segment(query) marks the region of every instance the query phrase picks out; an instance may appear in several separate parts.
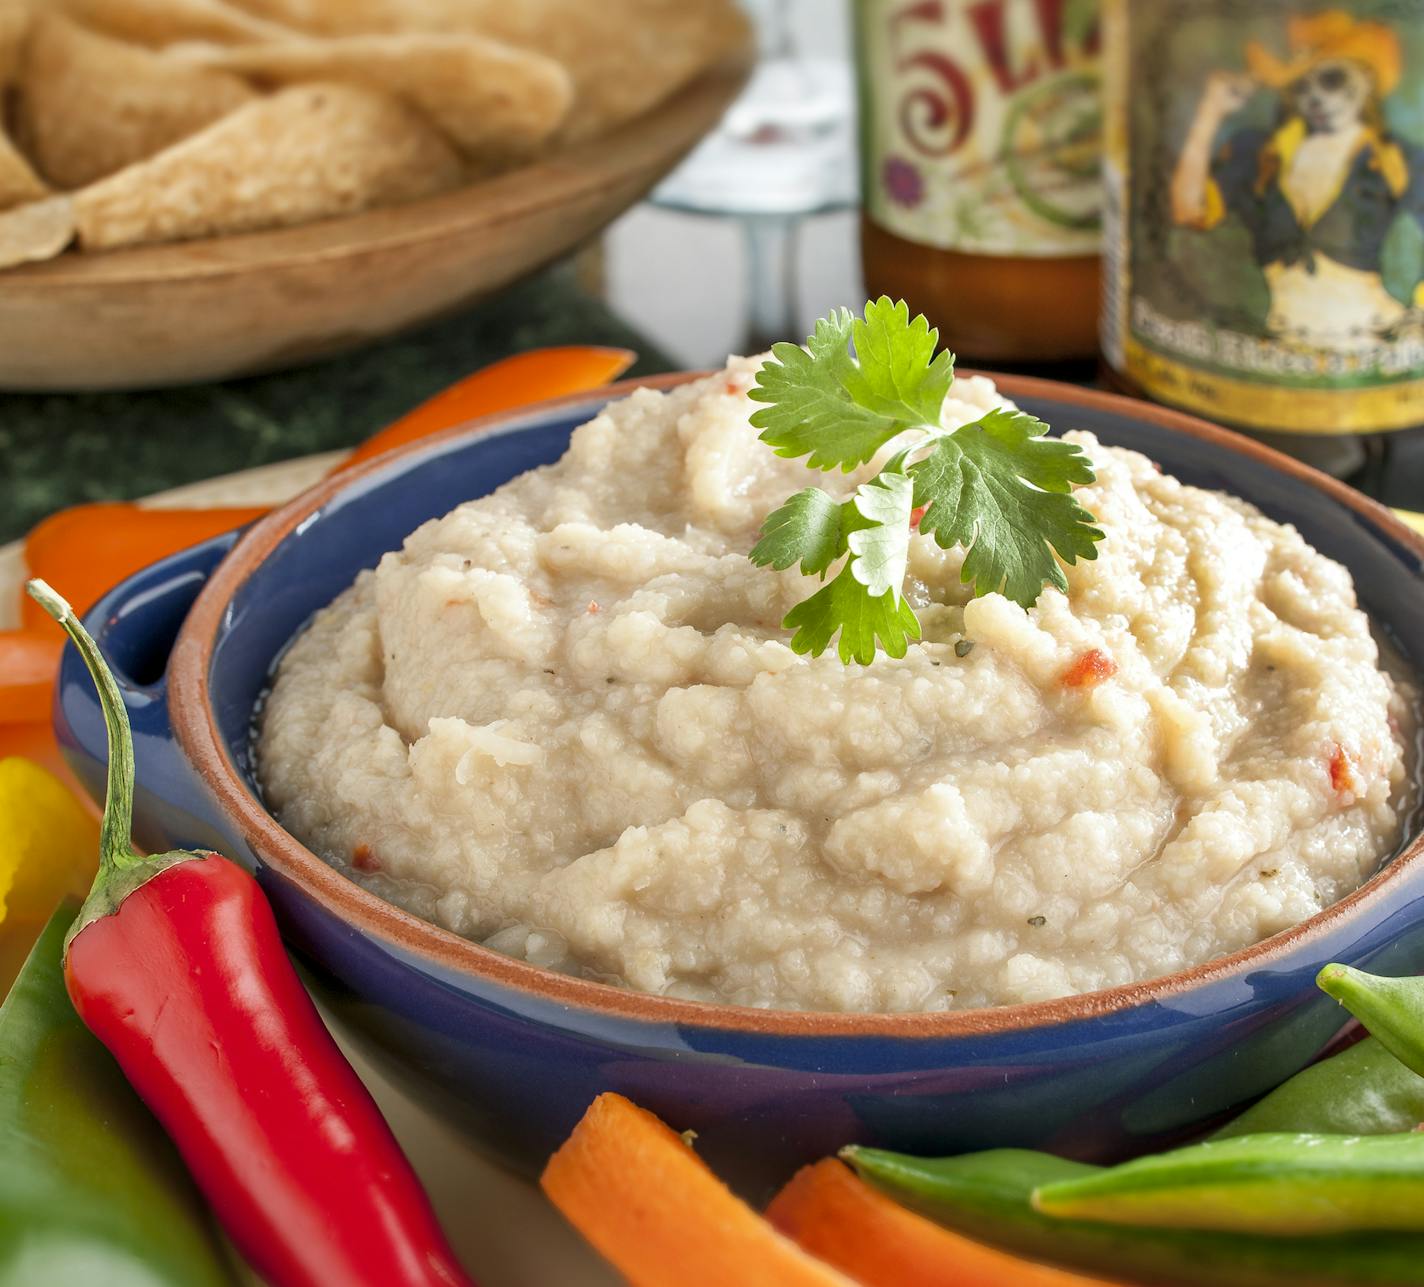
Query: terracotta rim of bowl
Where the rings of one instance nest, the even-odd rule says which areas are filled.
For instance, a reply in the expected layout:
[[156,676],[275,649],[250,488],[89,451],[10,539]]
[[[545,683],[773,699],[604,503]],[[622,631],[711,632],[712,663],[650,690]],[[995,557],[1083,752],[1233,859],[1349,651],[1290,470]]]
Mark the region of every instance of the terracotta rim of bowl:
[[[963,1011],[895,1013],[852,1013],[761,1009],[645,994],[544,969],[494,951],[405,912],[348,879],[282,829],[237,774],[214,721],[206,682],[214,645],[230,600],[254,570],[286,536],[345,489],[384,471],[395,461],[448,442],[546,417],[552,411],[621,398],[638,388],[669,389],[706,373],[676,373],[617,384],[474,420],[330,477],[255,524],[239,541],[200,593],[174,645],[169,668],[170,713],[177,740],[200,776],[261,860],[351,927],[447,970],[473,976],[546,1002],[621,1019],[789,1036],[853,1036],[925,1039],[1000,1033],[1079,1021],[1170,998],[1188,989],[1242,973],[1329,931],[1412,873],[1424,860],[1424,832],[1413,837],[1389,864],[1353,893],[1297,925],[1243,950],[1155,979],[1049,1001]],[[1324,493],[1424,560],[1424,537],[1404,525],[1389,510],[1336,480],[1261,444],[1191,415],[1114,394],[1031,377],[995,376],[1000,388],[1011,397],[1037,397],[1143,420],[1262,462]]]

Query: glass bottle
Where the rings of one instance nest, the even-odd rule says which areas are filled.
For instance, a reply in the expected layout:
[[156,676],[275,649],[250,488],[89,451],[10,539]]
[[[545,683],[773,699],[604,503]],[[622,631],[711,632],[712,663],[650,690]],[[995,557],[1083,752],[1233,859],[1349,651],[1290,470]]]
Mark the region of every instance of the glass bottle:
[[1082,0],[857,0],[855,13],[862,144],[862,252],[868,293],[903,298],[940,328],[942,341],[965,362],[1029,367],[1091,357],[1097,348],[1101,116],[1096,3]]
[[1104,0],[1106,121],[1103,352],[1116,381],[1133,391],[1249,431],[1337,474],[1381,475],[1393,444],[1386,436],[1424,422],[1424,6],[1413,0],[1331,0],[1328,6],[1296,0]]

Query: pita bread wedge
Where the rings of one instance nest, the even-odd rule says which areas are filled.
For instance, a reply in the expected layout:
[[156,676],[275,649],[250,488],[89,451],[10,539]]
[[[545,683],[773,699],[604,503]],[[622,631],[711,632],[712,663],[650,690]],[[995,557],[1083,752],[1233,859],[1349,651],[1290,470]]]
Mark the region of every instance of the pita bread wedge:
[[251,12],[298,29],[326,35],[360,32],[441,31],[472,32],[552,57],[568,69],[575,85],[575,102],[561,135],[570,140],[592,137],[645,112],[748,40],[749,23],[734,0],[238,0]]
[[58,188],[79,188],[151,155],[209,125],[257,96],[253,89],[236,76],[168,59],[152,51],[91,32],[62,18],[44,14],[35,19],[13,88],[17,136],[43,175]]
[[476,36],[417,33],[402,35],[371,35],[181,51],[190,60],[241,74],[262,84],[286,84],[317,80],[350,82],[393,94],[431,120],[472,162],[499,165],[530,157],[562,122],[572,100],[572,85],[565,68],[551,59]]
[[287,226],[427,196],[459,184],[464,174],[459,158],[442,136],[418,115],[389,96],[348,85],[323,83],[290,88],[254,101],[199,134],[75,194],[75,210],[81,247],[99,249],[181,240]]
[[254,40],[274,40],[293,33],[221,0],[49,0],[48,7],[68,16],[89,28],[117,38],[157,49],[177,41],[198,40],[226,43]]
[[[40,200],[50,194],[50,188],[35,172],[32,166],[6,131],[3,114],[0,109],[0,210]],[[22,5],[0,0],[0,108],[3,109],[5,94],[20,64],[31,21],[31,12]]]
[[749,24],[734,0],[552,0],[520,0],[516,5],[497,0],[464,0],[473,27],[480,32],[545,54],[566,64],[575,80],[575,103],[561,136],[570,141],[592,137],[643,114],[748,40]]
[[[462,0],[232,0],[254,18],[277,23],[296,30],[324,36],[411,31],[457,31],[470,29]],[[522,0],[509,0],[514,5]]]
[[0,212],[18,205],[40,200],[50,194],[50,189],[36,174],[28,162],[5,133],[0,128]]
[[24,263],[48,260],[61,254],[75,237],[75,212],[71,197],[62,195],[16,207],[0,214],[0,269],[11,268]]
[[32,19],[31,11],[24,5],[0,0],[0,91],[10,84],[18,70]]

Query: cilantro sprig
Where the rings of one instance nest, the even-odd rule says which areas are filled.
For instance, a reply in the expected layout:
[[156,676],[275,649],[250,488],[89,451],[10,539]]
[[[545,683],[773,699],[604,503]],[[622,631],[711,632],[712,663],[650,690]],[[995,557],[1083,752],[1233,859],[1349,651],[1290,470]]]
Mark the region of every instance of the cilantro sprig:
[[841,562],[835,577],[789,612],[782,624],[793,631],[792,649],[818,657],[839,634],[837,649],[841,662],[870,664],[878,648],[900,658],[921,629],[903,594],[915,510],[920,512],[918,529],[946,549],[959,545],[967,551],[960,577],[978,596],[996,591],[1029,608],[1046,585],[1068,589],[1061,563],[1096,558],[1096,544],[1103,536],[1092,515],[1072,498],[1073,487],[1095,481],[1090,461],[1077,446],[1045,437],[1048,426],[1027,413],[1000,407],[950,432],[940,425],[941,407],[954,379],[952,354],[936,351],[939,336],[922,315],[910,318],[907,304],[883,297],[867,304],[862,319],[844,308],[819,321],[805,346],[777,343],[748,397],[764,404],[750,419],[778,456],[805,459],[810,469],[853,471],[902,434],[915,435],[869,480],[843,501],[814,486],[796,493],[768,516],[750,557],[755,564],[824,578]]

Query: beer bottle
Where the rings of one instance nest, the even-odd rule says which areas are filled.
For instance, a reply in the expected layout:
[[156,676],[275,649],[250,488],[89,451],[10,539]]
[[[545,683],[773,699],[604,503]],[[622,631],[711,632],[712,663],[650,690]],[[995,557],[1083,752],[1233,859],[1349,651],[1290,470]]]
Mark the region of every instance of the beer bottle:
[[1101,119],[1096,3],[1087,0],[855,0],[856,42],[861,104],[862,254],[868,292],[905,299],[940,329],[942,341],[965,362],[1029,367],[1093,357],[1097,350]]
[[1121,383],[1134,391],[1255,433],[1333,472],[1349,475],[1395,431],[1424,423],[1424,7],[1415,0],[1331,0],[1328,6],[1296,0],[1105,0],[1106,90],[1104,358]]

